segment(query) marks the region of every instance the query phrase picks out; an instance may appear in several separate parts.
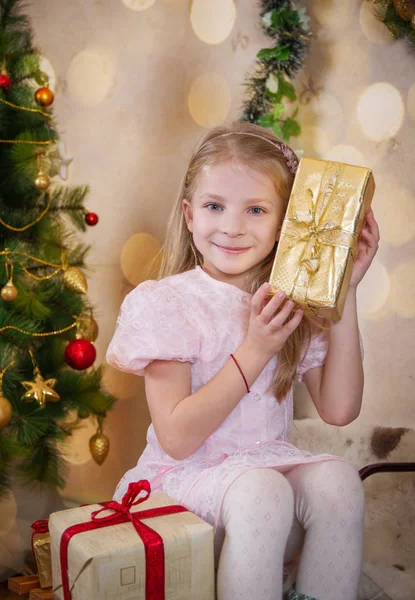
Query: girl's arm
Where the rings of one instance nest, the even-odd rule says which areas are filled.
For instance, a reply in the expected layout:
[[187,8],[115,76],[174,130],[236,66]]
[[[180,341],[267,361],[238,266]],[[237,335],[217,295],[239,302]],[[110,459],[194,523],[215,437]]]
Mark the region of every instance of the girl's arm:
[[[244,381],[231,356],[224,366],[212,379],[193,394],[191,394],[191,367],[189,362],[169,361],[153,361],[145,368],[145,382],[146,396],[153,425],[160,444],[166,453],[176,460],[183,460],[195,452],[204,442],[221,424],[247,393]],[[249,388],[264,369],[269,359],[263,357],[245,342],[233,354],[243,369]]]
[[347,425],[357,418],[360,413],[363,393],[364,377],[359,338],[356,297],[357,287],[363,278],[371,264],[378,250],[380,238],[379,228],[371,208],[366,215],[365,223],[359,239],[359,252],[358,257],[354,265],[341,321],[331,325],[329,337],[329,347],[325,366],[311,369],[304,374],[303,379],[320,415],[327,423],[335,425]]
[[364,381],[364,376],[360,346],[357,312],[356,293],[356,287],[350,287],[347,295],[342,318],[339,322],[332,324],[329,331],[329,346],[325,366],[311,369],[304,374],[303,380],[306,385],[318,412],[323,420],[329,424],[341,426],[349,424],[358,417],[361,409]]

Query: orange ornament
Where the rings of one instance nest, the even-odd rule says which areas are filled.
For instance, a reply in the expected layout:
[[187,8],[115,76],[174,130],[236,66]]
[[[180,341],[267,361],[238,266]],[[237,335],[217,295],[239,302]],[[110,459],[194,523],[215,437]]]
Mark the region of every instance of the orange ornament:
[[35,99],[38,105],[42,106],[43,107],[47,107],[49,106],[53,103],[54,97],[53,93],[49,88],[45,87],[40,87],[35,93]]

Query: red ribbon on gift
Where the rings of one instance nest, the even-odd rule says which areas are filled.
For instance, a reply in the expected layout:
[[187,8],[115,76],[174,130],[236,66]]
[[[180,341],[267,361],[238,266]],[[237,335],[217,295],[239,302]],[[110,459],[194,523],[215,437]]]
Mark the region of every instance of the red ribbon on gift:
[[[69,542],[73,536],[79,533],[98,529],[104,527],[116,525],[130,521],[133,525],[144,544],[146,563],[146,600],[165,600],[165,568],[164,545],[162,537],[155,531],[143,523],[142,519],[168,515],[188,511],[185,507],[178,505],[165,506],[135,512],[131,512],[132,507],[141,503],[149,498],[151,491],[150,483],[146,480],[140,480],[129,484],[128,489],[121,502],[113,501],[99,503],[104,507],[92,513],[90,522],[74,525],[65,530],[62,536],[60,546],[60,557],[64,600],[71,600],[71,592],[69,586],[68,563],[68,548]],[[113,513],[105,516],[98,516],[109,509]],[[147,494],[137,499],[138,495],[143,491]]]

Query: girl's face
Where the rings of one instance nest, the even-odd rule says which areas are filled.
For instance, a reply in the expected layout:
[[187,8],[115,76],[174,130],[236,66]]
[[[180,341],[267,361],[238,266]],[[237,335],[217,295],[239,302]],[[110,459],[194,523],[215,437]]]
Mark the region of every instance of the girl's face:
[[193,235],[194,244],[203,257],[204,268],[212,277],[244,289],[245,276],[271,252],[279,235],[285,211],[283,202],[276,192],[273,182],[269,176],[242,164],[227,162],[203,168],[198,178],[195,192],[191,201],[187,199],[183,200],[183,209],[188,229]]

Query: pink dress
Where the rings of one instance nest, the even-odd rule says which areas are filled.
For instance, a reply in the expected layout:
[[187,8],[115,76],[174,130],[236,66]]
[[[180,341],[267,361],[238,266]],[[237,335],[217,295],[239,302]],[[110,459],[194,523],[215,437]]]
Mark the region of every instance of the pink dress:
[[[215,280],[198,266],[194,269],[156,281],[144,281],[126,296],[117,319],[117,327],[106,354],[108,363],[123,371],[144,376],[144,368],[153,360],[175,360],[191,362],[192,394],[207,383],[224,365],[245,339],[249,321],[251,294],[227,283]],[[249,469],[268,467],[285,473],[297,465],[327,460],[346,460],[329,454],[313,455],[288,443],[287,436],[293,423],[293,392],[292,388],[281,404],[266,390],[272,382],[278,359],[278,354],[271,359],[245,396],[218,428],[192,456],[180,461],[171,458],[161,447],[151,423],[147,435],[147,445],[136,466],[125,474],[116,488],[114,499],[120,500],[126,491],[129,483],[141,479],[149,479],[153,491],[162,491],[214,526],[217,539],[223,536],[223,525],[221,521],[221,505],[227,489],[238,476]],[[327,352],[327,334],[323,332],[312,340],[307,353],[298,365],[296,379],[300,382],[307,369],[323,365]]]

